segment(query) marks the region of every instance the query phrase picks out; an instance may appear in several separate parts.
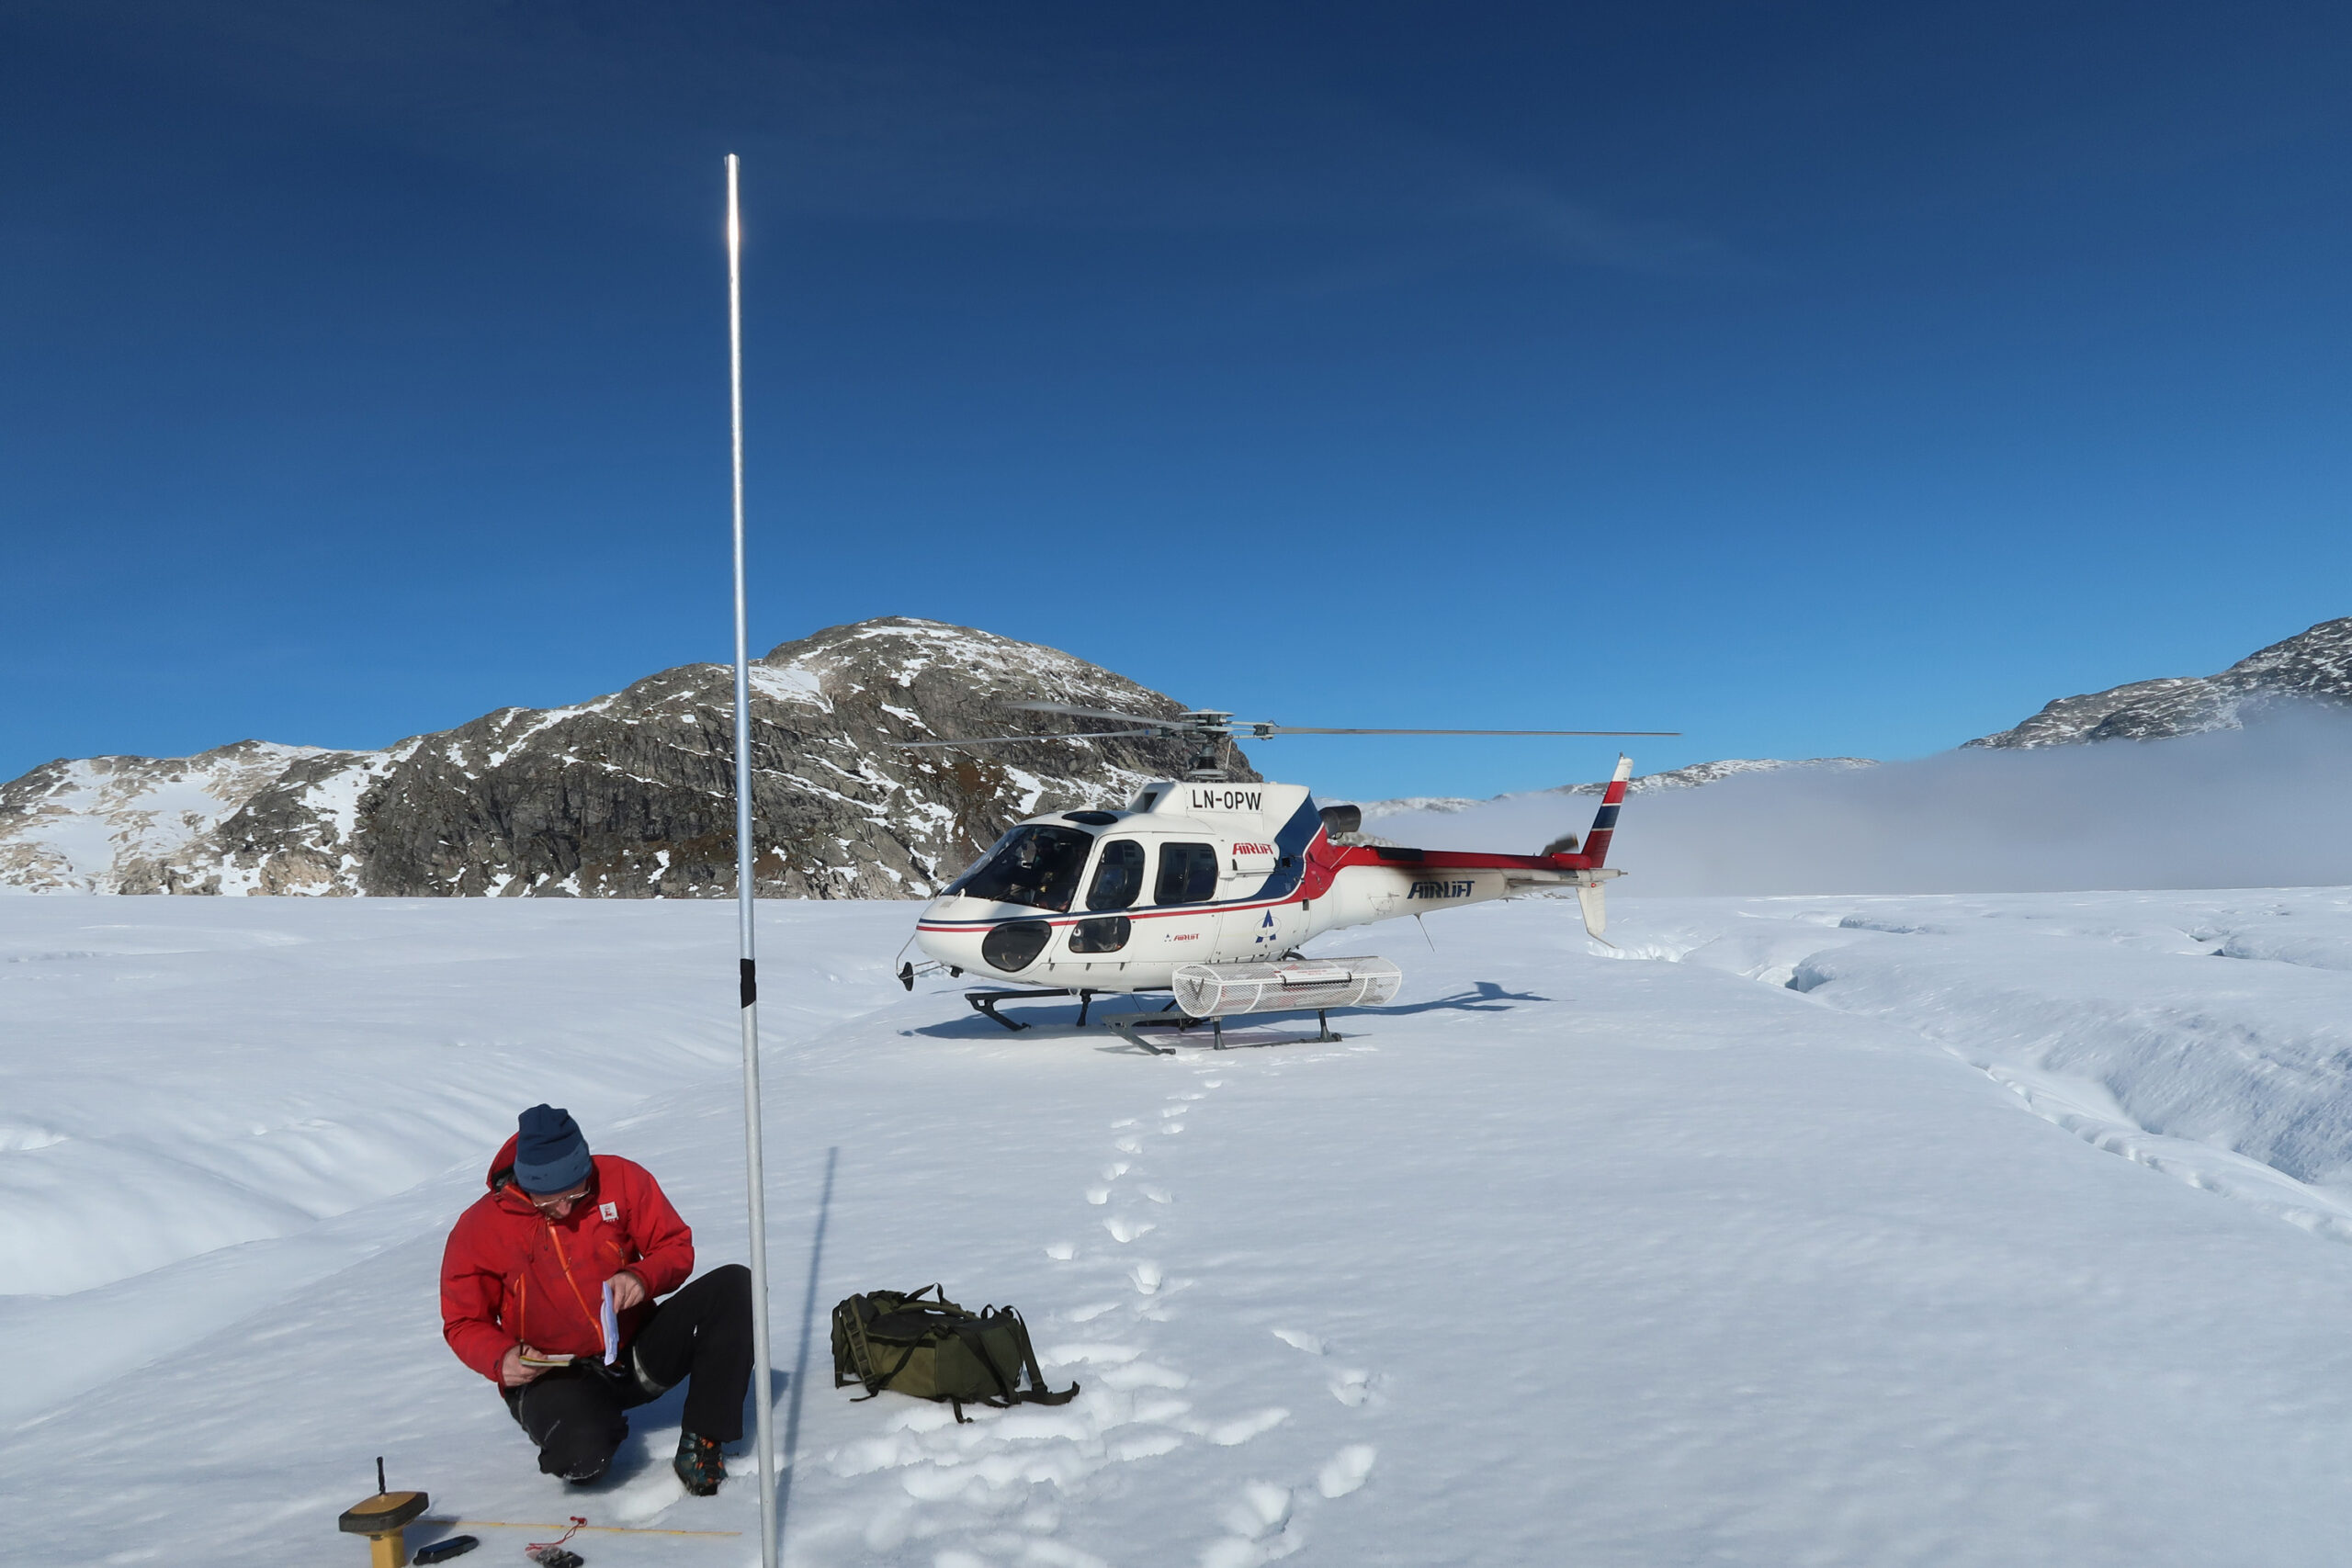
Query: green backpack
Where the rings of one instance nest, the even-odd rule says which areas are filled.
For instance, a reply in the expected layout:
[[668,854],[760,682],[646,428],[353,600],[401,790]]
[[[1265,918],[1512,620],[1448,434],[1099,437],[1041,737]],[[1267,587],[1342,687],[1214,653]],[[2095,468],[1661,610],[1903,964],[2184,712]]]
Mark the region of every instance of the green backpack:
[[[989,1307],[977,1314],[946,1300],[939,1283],[910,1293],[881,1291],[850,1296],[832,1310],[831,1333],[836,1387],[862,1383],[869,1399],[887,1390],[953,1404],[957,1422],[967,1422],[961,1406],[968,1402],[1004,1409],[1021,1402],[1061,1405],[1078,1394],[1080,1384],[1057,1393],[1046,1391],[1023,1320],[1012,1306]],[[1016,1390],[1025,1371],[1029,1388]]]

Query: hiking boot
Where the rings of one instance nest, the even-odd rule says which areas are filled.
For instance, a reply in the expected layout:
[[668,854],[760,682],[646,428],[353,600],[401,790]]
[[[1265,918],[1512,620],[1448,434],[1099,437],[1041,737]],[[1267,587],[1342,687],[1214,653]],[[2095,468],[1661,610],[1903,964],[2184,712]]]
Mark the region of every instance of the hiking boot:
[[689,1494],[699,1496],[714,1495],[727,1476],[719,1442],[683,1431],[673,1468]]

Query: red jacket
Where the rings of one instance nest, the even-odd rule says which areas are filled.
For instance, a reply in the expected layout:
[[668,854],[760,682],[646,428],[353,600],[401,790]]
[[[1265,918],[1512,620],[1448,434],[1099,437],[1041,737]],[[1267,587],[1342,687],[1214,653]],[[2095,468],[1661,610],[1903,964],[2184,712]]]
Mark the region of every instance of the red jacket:
[[600,1357],[604,1349],[600,1321],[602,1284],[625,1269],[643,1280],[649,1300],[618,1316],[622,1342],[628,1343],[652,1311],[652,1299],[684,1284],[694,1269],[692,1235],[647,1170],[626,1158],[598,1154],[589,1192],[561,1222],[544,1217],[509,1180],[517,1140],[510,1136],[489,1169],[488,1193],[461,1214],[447,1242],[440,1280],[445,1338],[462,1362],[497,1383],[505,1351],[521,1343],[541,1351]]

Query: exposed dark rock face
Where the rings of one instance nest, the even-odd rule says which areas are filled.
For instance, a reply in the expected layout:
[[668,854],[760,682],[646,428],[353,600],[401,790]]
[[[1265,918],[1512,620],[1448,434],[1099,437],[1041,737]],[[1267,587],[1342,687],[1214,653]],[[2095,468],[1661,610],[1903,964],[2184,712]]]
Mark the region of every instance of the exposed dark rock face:
[[[51,763],[0,790],[0,881],[62,890],[417,896],[731,897],[735,891],[731,669],[699,664],[666,671],[577,707],[504,710],[376,752],[323,751],[249,742],[187,760],[111,758]],[[888,741],[1083,728],[1086,723],[1014,711],[1009,704],[1033,699],[1167,716],[1183,711],[1176,701],[1057,650],[937,623],[892,617],[828,629],[775,649],[752,669],[755,877],[763,896],[922,897],[941,886],[1013,820],[1048,809],[1125,803],[1148,780],[1181,774],[1192,753],[1186,742],[1155,739],[1028,742],[971,750],[899,750]],[[1256,778],[1237,750],[1235,775]]]
[[2103,692],[2057,699],[2013,728],[1966,742],[1971,747],[2031,748],[2120,739],[2149,739],[2241,727],[2246,718],[2267,705],[2294,701],[2352,701],[2352,616],[2318,624],[2301,634],[2264,649],[2212,677],[2173,677],[2133,682]]

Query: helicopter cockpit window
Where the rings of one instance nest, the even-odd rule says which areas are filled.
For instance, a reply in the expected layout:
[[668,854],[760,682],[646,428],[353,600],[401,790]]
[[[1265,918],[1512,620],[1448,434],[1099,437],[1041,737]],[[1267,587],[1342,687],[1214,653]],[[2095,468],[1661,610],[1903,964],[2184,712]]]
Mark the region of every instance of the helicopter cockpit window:
[[1142,846],[1133,840],[1112,840],[1105,842],[1086,897],[1086,908],[1098,911],[1126,909],[1134,904],[1143,889],[1146,856]]
[[1169,842],[1161,845],[1159,874],[1155,891],[1155,902],[1164,905],[1206,902],[1214,897],[1218,876],[1218,858],[1214,846],[1204,843]]
[[947,888],[949,894],[1057,911],[1068,911],[1078,889],[1086,859],[1093,842],[1092,835],[1073,829],[1048,826],[1028,826],[1012,829],[989,856]]

